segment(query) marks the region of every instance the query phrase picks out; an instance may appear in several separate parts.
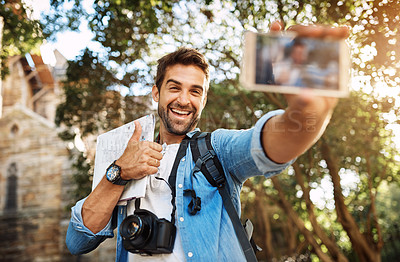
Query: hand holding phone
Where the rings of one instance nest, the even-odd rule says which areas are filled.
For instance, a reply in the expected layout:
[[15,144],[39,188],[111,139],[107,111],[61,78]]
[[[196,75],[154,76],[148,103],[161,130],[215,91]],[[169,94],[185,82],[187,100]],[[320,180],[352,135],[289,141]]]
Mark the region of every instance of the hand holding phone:
[[311,89],[314,94],[320,96],[343,97],[348,96],[348,86],[350,65],[349,58],[349,52],[343,37],[347,36],[348,32],[347,28],[337,28],[306,26],[292,26],[289,32],[282,33],[275,31],[280,29],[274,24],[270,34],[262,33],[246,32],[245,37],[244,54],[242,64],[242,69],[240,79],[242,84],[248,89],[269,92],[273,92],[299,94],[306,88]]

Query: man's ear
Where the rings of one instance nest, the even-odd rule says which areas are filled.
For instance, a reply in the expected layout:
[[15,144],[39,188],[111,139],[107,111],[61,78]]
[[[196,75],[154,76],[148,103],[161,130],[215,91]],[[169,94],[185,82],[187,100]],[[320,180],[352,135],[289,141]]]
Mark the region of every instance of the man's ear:
[[203,109],[205,107],[207,100],[207,94],[206,94],[203,101]]
[[153,85],[152,90],[152,97],[155,102],[159,102],[159,93],[158,89],[156,85]]

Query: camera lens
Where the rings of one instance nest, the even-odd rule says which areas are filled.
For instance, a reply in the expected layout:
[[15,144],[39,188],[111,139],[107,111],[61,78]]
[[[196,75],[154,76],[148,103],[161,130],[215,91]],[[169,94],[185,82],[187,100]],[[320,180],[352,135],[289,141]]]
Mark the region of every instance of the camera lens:
[[128,226],[127,231],[130,236],[134,237],[135,234],[139,232],[138,231],[142,228],[142,219],[141,221],[140,217],[136,217],[137,219],[137,221],[132,221]]
[[123,238],[129,240],[134,245],[140,246],[145,245],[151,234],[149,224],[145,217],[141,217],[137,215],[133,214],[135,215],[131,215],[124,219],[120,226],[120,233]]

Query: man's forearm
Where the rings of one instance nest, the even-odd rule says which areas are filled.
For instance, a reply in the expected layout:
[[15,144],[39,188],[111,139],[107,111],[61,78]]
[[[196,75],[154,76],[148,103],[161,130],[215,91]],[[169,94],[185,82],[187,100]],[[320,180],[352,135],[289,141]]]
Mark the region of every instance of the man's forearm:
[[278,163],[285,163],[299,156],[309,148],[320,138],[329,122],[333,108],[327,108],[322,110],[312,105],[311,107],[302,109],[303,110],[288,108],[284,114],[272,118],[263,126],[262,141],[263,147],[265,152],[270,159]]
[[93,191],[88,197],[85,201],[82,207],[82,217],[84,225],[95,234],[102,230],[106,226],[110,219],[113,211],[119,200],[125,186],[115,185],[106,180],[105,175],[100,182]]

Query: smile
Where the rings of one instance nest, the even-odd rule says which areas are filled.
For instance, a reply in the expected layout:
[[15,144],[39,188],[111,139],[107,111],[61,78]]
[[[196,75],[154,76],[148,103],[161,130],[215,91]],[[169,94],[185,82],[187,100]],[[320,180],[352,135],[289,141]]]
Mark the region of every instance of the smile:
[[175,114],[183,116],[186,116],[190,114],[192,112],[188,111],[176,109],[171,109],[173,108],[169,109]]

